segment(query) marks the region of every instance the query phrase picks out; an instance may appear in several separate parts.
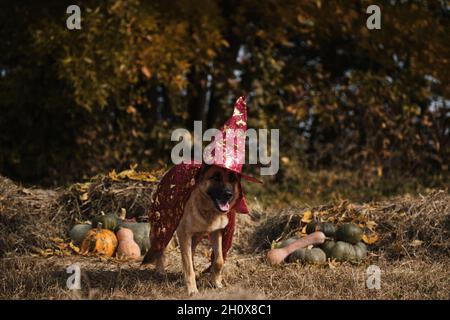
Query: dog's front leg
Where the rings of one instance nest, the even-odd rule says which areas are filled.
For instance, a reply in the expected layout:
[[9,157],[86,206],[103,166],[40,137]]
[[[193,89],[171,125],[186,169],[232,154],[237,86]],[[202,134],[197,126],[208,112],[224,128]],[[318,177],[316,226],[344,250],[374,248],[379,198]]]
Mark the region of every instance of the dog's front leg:
[[180,233],[179,232],[178,236],[180,243],[180,247],[182,258],[183,269],[184,273],[185,281],[189,295],[192,295],[198,293],[196,282],[195,272],[193,267],[192,254],[192,234]]
[[222,230],[216,230],[211,234],[211,238],[213,246],[214,259],[212,263],[211,273],[212,279],[213,284],[218,288],[222,288],[222,268],[224,263],[222,251]]

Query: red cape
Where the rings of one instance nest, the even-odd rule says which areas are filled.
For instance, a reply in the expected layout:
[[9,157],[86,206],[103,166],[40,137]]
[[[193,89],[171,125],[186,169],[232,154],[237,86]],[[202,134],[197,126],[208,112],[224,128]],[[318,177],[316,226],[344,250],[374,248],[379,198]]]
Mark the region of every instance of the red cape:
[[[192,164],[180,164],[175,166],[168,171],[161,180],[153,197],[153,201],[150,214],[151,230],[150,234],[151,248],[152,252],[162,252],[168,244],[177,228],[184,212],[184,207],[192,191],[196,184],[196,180],[203,164],[194,163]],[[235,226],[236,212],[243,213],[248,213],[244,196],[242,194],[234,206],[228,213],[229,222],[223,231],[223,236],[222,247],[224,261],[228,252],[232,245],[232,240]]]

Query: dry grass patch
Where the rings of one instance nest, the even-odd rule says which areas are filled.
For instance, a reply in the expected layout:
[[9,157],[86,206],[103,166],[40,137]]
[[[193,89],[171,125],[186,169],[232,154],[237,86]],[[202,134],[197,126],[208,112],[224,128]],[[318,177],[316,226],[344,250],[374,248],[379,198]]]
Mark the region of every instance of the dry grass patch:
[[[205,275],[198,278],[200,293],[198,299],[449,299],[450,213],[450,197],[447,191],[434,191],[424,196],[406,196],[376,203],[356,204],[345,202],[310,208],[289,208],[279,212],[254,207],[250,215],[239,215],[233,248],[225,266],[226,289],[214,290]],[[34,253],[35,249],[55,248],[54,236],[67,240],[67,231],[78,220],[84,220],[103,211],[107,213],[125,209],[129,217],[142,217],[156,183],[149,181],[116,181],[111,177],[99,176],[84,184],[78,184],[65,190],[47,190],[23,188],[0,176],[0,298],[5,299],[187,299],[178,248],[170,249],[167,275],[160,276],[151,268],[143,269],[138,262],[125,262],[121,260],[81,256],[76,254],[44,257]],[[264,256],[272,241],[299,231],[303,226],[301,221],[304,210],[310,210],[316,218],[333,219],[339,222],[360,218],[377,223],[375,230],[381,239],[371,246],[368,259],[359,264],[330,264],[319,266],[288,264],[272,267],[265,263]],[[66,288],[67,277],[66,268],[72,263],[79,263],[82,271],[82,291],[71,291]],[[369,290],[366,286],[366,269],[371,263],[381,267],[381,290]],[[198,270],[202,270],[209,264],[208,251],[205,243],[198,249],[195,262]]]

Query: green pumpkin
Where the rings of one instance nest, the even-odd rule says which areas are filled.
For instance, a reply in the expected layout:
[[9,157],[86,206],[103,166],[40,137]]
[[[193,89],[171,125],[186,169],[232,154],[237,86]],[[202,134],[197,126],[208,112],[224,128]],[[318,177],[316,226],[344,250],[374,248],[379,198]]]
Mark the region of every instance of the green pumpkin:
[[325,262],[326,262],[326,256],[324,252],[319,248],[308,249],[306,248],[302,248],[296,250],[291,254],[288,256],[287,261],[290,262],[296,262],[294,261],[305,262],[311,264],[321,264]]
[[297,240],[299,239],[294,237],[292,238],[290,238],[281,242],[279,242],[275,244],[275,248],[283,248],[296,241]]
[[292,262],[299,261],[304,262],[307,249],[305,248],[301,248],[296,250],[289,255],[287,259],[288,262]]
[[316,231],[320,231],[322,232],[328,237],[334,238],[336,234],[337,229],[336,225],[330,222],[323,222],[311,221],[306,227],[306,234],[310,234]]
[[312,248],[311,250],[307,250],[305,254],[305,261],[311,264],[321,264],[326,262],[327,258],[325,252],[319,248]]
[[330,222],[324,222],[320,224],[318,230],[316,231],[320,231],[322,232],[328,237],[335,238],[337,229],[337,226],[334,224]]
[[141,252],[146,252],[150,247],[150,242],[149,238],[150,230],[150,225],[149,223],[141,222],[122,222],[121,221],[120,226],[121,227],[127,228],[132,230],[133,234],[134,241],[137,243],[141,250]]
[[319,222],[315,221],[311,221],[311,222],[307,224],[306,229],[306,233],[309,234],[310,234],[316,231],[317,225],[318,227]]
[[337,243],[333,240],[326,240],[320,247],[325,253],[327,257],[329,257],[332,249],[335,245]]
[[354,245],[360,247],[362,249],[367,252],[367,248],[366,244],[361,241],[356,244]]
[[336,238],[337,240],[347,242],[352,244],[356,244],[361,241],[363,233],[362,229],[360,228],[356,225],[352,223],[347,223],[340,225],[337,229],[336,234]]
[[95,216],[92,220],[92,225],[95,229],[97,227],[98,223],[102,223],[103,228],[106,229],[113,231],[116,231],[119,226],[119,217],[115,214],[106,214],[108,215],[103,215]]
[[331,250],[330,253],[330,257],[331,259],[335,259],[338,261],[352,261],[356,259],[354,247],[349,243],[341,241],[338,241]]
[[74,226],[73,226],[69,233],[69,236],[75,245],[80,245],[84,239],[86,235],[92,228],[93,227],[89,224],[78,224]]

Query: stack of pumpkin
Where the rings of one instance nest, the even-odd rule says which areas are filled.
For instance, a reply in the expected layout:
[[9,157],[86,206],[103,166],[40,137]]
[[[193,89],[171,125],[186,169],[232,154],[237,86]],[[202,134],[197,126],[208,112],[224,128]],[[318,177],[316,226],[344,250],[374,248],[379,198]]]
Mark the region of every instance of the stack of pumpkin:
[[[324,243],[316,247],[310,248],[302,248],[295,251],[287,257],[287,261],[292,262],[297,261],[315,264],[325,263],[327,259],[339,261],[344,261],[357,262],[363,260],[367,255],[367,246],[361,241],[363,233],[362,229],[353,223],[345,223],[338,226],[330,222],[323,222],[311,221],[306,227],[306,233],[310,234],[316,231],[320,231],[324,233],[327,239]],[[277,245],[277,247],[285,247],[297,239],[295,238],[290,238]]]
[[115,254],[119,258],[137,259],[148,250],[150,245],[149,238],[150,227],[149,223],[135,222],[130,222],[126,221],[115,214],[103,214],[99,216],[95,216],[92,220],[92,224],[77,224],[71,229],[69,235],[75,245],[80,246],[82,254],[91,253],[111,257]]

